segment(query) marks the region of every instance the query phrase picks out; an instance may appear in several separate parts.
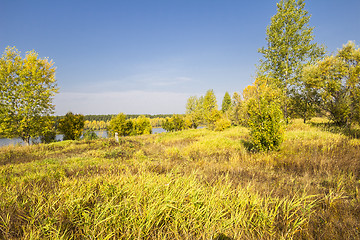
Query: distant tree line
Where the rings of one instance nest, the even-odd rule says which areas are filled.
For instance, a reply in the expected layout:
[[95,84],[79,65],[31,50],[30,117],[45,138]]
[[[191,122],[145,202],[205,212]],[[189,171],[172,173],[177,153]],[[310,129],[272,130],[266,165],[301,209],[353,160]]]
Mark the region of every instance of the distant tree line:
[[[108,122],[117,114],[110,114],[106,115],[84,115],[85,121],[101,121]],[[127,114],[126,117],[126,119],[132,119],[137,118],[141,116],[144,116],[150,119],[158,118],[162,118],[171,117],[171,114],[156,114],[152,115],[148,114]],[[58,117],[61,118],[61,117],[62,116]]]
[[86,121],[90,121],[90,122],[94,121],[98,121],[98,122],[102,121],[104,122],[108,122],[112,119],[111,118],[115,116],[114,114],[110,114],[106,115],[84,115],[84,120]]
[[158,118],[162,118],[171,117],[172,114],[153,114],[155,115],[147,114],[129,114],[125,116],[128,118],[126,119],[132,119],[137,118],[141,116],[143,116],[150,119]]
[[84,129],[87,130],[97,131],[100,130],[106,130],[109,124],[109,122],[101,121],[91,121],[85,120],[85,122]]
[[[93,131],[103,130],[107,130],[110,122],[112,118],[116,117],[118,115],[110,114],[108,115],[84,115],[84,130]],[[125,115],[126,120],[127,119],[135,119],[140,117],[141,116],[148,118],[152,127],[162,127],[162,124],[165,119],[172,116],[171,114],[158,114],[152,115],[148,114],[142,115],[136,114],[132,114],[130,115]],[[56,116],[55,118],[54,116],[55,125],[54,125],[56,130],[58,130],[59,121],[65,117],[66,116]]]

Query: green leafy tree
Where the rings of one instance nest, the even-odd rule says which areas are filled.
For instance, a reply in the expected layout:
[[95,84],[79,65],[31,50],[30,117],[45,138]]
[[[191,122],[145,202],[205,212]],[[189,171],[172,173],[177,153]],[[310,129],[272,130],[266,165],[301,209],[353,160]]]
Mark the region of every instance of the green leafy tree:
[[186,127],[185,119],[180,115],[176,114],[175,114],[170,118],[166,118],[162,125],[162,128],[169,132],[176,131],[180,131],[185,129]]
[[306,81],[306,85],[314,91],[311,97],[312,101],[317,104],[317,106],[326,112],[331,120],[334,121],[337,125],[351,127],[352,123],[360,121],[360,48],[357,48],[353,42],[349,42],[338,51],[336,55],[327,57],[319,62],[304,69],[304,78]]
[[313,97],[315,93],[314,89],[309,87],[309,85],[305,84],[301,87],[302,91],[300,92],[294,92],[289,101],[289,108],[290,116],[293,118],[302,118],[305,124],[307,120],[309,120],[313,117],[320,112],[319,109],[316,104],[312,101],[311,100]]
[[223,118],[225,118],[225,117],[220,110],[214,109],[213,109],[210,114],[207,118],[207,125],[208,129],[213,130],[217,129],[216,128],[216,125],[218,121],[219,121]]
[[123,128],[121,133],[120,131],[120,136],[133,136],[138,135],[135,129],[135,124],[136,124],[134,120],[133,119],[129,119],[125,121],[125,125],[123,125]]
[[185,129],[189,129],[191,128],[196,129],[198,125],[194,126],[194,124],[192,120],[189,115],[185,115],[183,119],[184,119],[185,125]]
[[234,125],[238,125],[242,124],[244,119],[242,99],[240,94],[236,92],[234,92],[232,99],[232,105],[230,113],[230,119],[232,124]]
[[80,138],[83,133],[85,123],[84,116],[80,114],[73,114],[72,112],[68,112],[63,118],[59,120],[58,128],[61,133],[64,134],[64,140],[76,140],[80,139]]
[[152,134],[152,127],[150,121],[150,119],[145,117],[146,116],[139,116],[139,117],[134,120],[133,119],[134,125],[134,135]]
[[192,128],[196,128],[195,129],[203,122],[203,97],[197,98],[196,96],[192,96],[188,98],[186,106],[186,111],[187,119],[190,123],[191,124],[187,124]]
[[172,123],[173,121],[175,131],[180,131],[185,129],[186,128],[185,124],[185,120],[184,119],[181,115],[177,114],[174,114],[172,118]]
[[302,70],[304,66],[317,60],[325,54],[324,48],[313,42],[314,37],[313,32],[314,28],[309,26],[310,15],[306,9],[304,0],[281,0],[277,5],[277,13],[271,19],[271,23],[267,28],[266,32],[267,48],[263,47],[258,51],[263,54],[263,58],[260,62],[259,71],[259,75],[266,75],[276,87],[282,90],[282,107],[284,116],[287,121],[289,114],[288,108],[290,99],[295,93],[299,95],[304,95],[304,97],[299,99],[303,101],[309,101],[303,86],[301,75]]
[[56,140],[56,134],[55,121],[53,116],[49,117],[47,117],[49,116],[41,118],[44,120],[44,124],[42,130],[42,134],[40,137],[40,141],[43,143],[48,143],[55,142]]
[[172,119],[168,117],[165,117],[167,118],[163,121],[162,126],[162,128],[168,132],[176,131],[175,130],[175,129]]
[[212,124],[214,119],[213,117],[214,113],[213,110],[218,110],[218,107],[216,97],[213,90],[211,89],[207,91],[204,97],[203,104],[203,111],[204,119],[208,126]]
[[129,135],[129,129],[133,130],[132,129],[132,124],[130,129],[130,127],[126,120],[126,115],[122,113],[120,113],[112,118],[109,123],[108,129],[109,135],[114,136],[116,132],[120,136],[124,136]]
[[264,82],[259,81],[255,83],[253,95],[248,99],[247,103],[248,125],[250,129],[250,134],[252,143],[255,150],[260,151],[264,151],[275,150],[279,147],[283,140],[283,116],[280,105],[279,96],[279,90],[269,85]]
[[19,137],[29,145],[31,137],[38,137],[44,135],[48,129],[49,121],[51,121],[50,115],[53,113],[54,107],[52,102],[54,94],[58,92],[56,84],[54,63],[46,58],[39,58],[35,51],[26,52],[25,58],[21,58],[20,53],[15,47],[11,48],[7,47],[0,60],[0,135],[4,137]]
[[232,103],[230,94],[227,92],[226,92],[223,99],[222,104],[222,108],[221,110],[224,114],[225,113],[232,107]]

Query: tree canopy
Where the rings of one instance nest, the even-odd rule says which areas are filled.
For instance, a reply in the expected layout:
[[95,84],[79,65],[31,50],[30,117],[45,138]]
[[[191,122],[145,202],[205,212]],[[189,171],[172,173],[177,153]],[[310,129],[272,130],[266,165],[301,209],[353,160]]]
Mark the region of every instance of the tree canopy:
[[204,116],[203,115],[203,97],[197,98],[196,96],[192,96],[188,98],[186,106],[186,114],[190,123],[191,127],[196,129],[203,121]]
[[59,120],[59,124],[58,128],[60,132],[64,134],[64,140],[76,140],[80,139],[80,138],[83,133],[85,123],[84,116],[80,114],[73,114],[72,112],[68,112],[65,116],[65,117]]
[[283,90],[283,112],[286,119],[289,115],[288,110],[289,98],[294,94],[302,94],[302,85],[301,73],[304,66],[317,60],[326,53],[323,47],[313,42],[314,37],[313,32],[314,28],[309,26],[310,15],[306,9],[304,0],[281,0],[277,5],[277,13],[271,19],[271,24],[267,27],[266,34],[267,47],[264,47],[258,50],[263,56],[258,69],[260,75],[265,75],[271,79],[270,83]]
[[38,53],[31,51],[27,52],[24,58],[20,57],[20,53],[14,46],[13,48],[7,47],[0,60],[0,135],[4,137],[19,137],[29,145],[31,137],[38,137],[44,135],[48,130],[52,124],[52,120],[49,116],[53,113],[54,107],[52,102],[54,94],[58,92],[56,84],[54,63],[46,58],[39,58]]
[[232,103],[230,94],[227,92],[226,92],[223,99],[222,103],[222,107],[221,111],[224,113],[226,113],[231,107]]
[[213,122],[214,112],[219,110],[218,109],[217,100],[215,95],[213,89],[211,89],[207,91],[204,97],[203,104],[203,113],[206,124],[209,125]]
[[305,82],[308,88],[313,89],[311,99],[319,108],[327,113],[331,120],[335,122],[337,125],[350,127],[352,123],[360,121],[360,48],[357,48],[353,42],[349,42],[341,49],[337,51],[336,55],[330,56],[304,69],[304,76]]

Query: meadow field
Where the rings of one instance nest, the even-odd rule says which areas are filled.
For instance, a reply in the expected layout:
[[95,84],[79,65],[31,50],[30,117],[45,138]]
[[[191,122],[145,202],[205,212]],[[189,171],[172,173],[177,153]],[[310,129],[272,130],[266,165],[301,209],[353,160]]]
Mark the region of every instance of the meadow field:
[[68,141],[28,146],[9,146],[0,148],[0,239],[236,239],[360,239],[360,140],[354,131],[350,133],[328,126],[320,120],[316,119],[306,124],[296,119],[287,128],[280,150],[266,153],[252,152],[249,133],[245,127],[234,127],[218,132],[202,129],[121,138],[119,144],[112,139],[101,139],[89,141]]

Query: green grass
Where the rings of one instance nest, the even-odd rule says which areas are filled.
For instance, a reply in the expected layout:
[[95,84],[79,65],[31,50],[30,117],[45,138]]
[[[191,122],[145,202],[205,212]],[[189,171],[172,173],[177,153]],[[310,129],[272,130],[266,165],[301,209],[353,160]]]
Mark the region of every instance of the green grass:
[[215,132],[204,129],[122,138],[120,144],[110,139],[101,139],[90,141],[67,141],[43,145],[7,147],[0,148],[0,239],[356,239],[360,238],[360,195],[360,141],[352,136],[323,127],[317,118],[313,123],[304,124],[296,120],[287,128],[284,142],[279,151],[266,153],[251,152],[247,150],[249,135],[247,128],[234,127],[221,132]]

